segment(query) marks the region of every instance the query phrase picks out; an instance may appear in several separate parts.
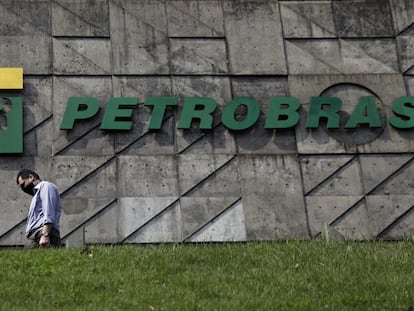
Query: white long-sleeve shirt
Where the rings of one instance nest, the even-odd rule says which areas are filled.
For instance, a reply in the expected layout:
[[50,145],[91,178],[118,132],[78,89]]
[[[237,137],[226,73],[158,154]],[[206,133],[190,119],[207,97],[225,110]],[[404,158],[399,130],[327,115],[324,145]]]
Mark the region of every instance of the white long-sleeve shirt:
[[60,227],[61,205],[59,193],[57,187],[52,183],[46,181],[42,181],[34,187],[35,191],[35,194],[32,199],[29,210],[27,223],[26,230],[26,236],[29,237],[30,233],[46,224],[52,224],[54,229],[60,231]]

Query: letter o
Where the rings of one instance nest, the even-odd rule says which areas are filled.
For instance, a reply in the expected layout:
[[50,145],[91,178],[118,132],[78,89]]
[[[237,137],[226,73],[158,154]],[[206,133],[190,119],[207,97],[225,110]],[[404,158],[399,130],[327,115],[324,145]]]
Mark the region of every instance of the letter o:
[[[256,100],[252,98],[246,97],[238,97],[229,102],[223,109],[222,116],[222,121],[223,125],[229,129],[234,130],[243,130],[247,129],[252,126],[256,123],[260,115],[260,106]],[[247,113],[246,117],[242,120],[236,120],[235,117],[236,109],[240,106],[247,106]]]

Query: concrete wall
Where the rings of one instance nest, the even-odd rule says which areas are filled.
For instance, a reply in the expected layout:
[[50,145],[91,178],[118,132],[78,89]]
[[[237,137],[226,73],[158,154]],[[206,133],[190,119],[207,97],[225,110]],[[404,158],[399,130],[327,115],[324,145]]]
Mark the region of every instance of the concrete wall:
[[[62,237],[70,245],[84,238],[87,243],[125,243],[264,240],[300,238],[305,239],[316,238],[329,231],[350,240],[383,239],[401,239],[414,233],[414,129],[402,131],[385,124],[381,129],[328,130],[323,126],[312,130],[304,128],[310,97],[323,95],[340,97],[344,102],[343,115],[349,115],[360,96],[375,95],[384,122],[392,115],[390,105],[395,98],[414,94],[414,5],[412,0],[340,1],[264,1],[200,0],[196,1],[128,0],[95,0],[91,1],[53,0],[0,0],[0,67],[24,67],[24,90],[20,92],[1,92],[24,97],[24,155],[0,155],[1,189],[0,246],[25,244],[24,229],[29,200],[15,185],[16,172],[23,167],[33,167],[43,178],[58,184],[63,202]],[[182,105],[167,112],[161,131],[148,130],[151,109],[142,105],[144,98],[151,95],[199,96],[214,98],[220,107],[215,114],[214,131],[176,129]],[[220,122],[221,107],[237,96],[252,96],[263,106],[260,120],[252,129],[238,133],[227,130]],[[302,102],[300,123],[295,129],[266,131],[263,127],[268,101],[271,96],[295,96]],[[103,132],[99,128],[105,106],[110,97],[138,97],[140,105],[133,115],[133,129],[128,132]],[[78,122],[72,131],[59,130],[69,96],[90,96],[98,98],[102,108],[97,116],[86,122]]]

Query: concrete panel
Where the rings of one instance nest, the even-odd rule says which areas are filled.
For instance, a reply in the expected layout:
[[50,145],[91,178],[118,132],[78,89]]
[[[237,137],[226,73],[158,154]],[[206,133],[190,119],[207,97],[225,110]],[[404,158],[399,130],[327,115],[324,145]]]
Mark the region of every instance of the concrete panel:
[[18,225],[11,231],[6,235],[0,236],[0,245],[3,246],[12,246],[25,245],[26,243],[25,228],[26,224],[24,223],[20,223],[22,224]]
[[117,218],[118,220],[118,239],[120,242],[134,234],[134,233],[153,219],[158,218],[163,211],[168,209],[176,201],[176,197],[145,197],[125,198],[119,198],[119,213]]
[[[387,178],[393,178],[394,174],[399,174],[398,170],[404,170],[405,165],[409,165],[409,161],[412,161],[413,157],[413,154],[405,155],[404,154],[398,155],[392,155],[383,154],[379,155],[360,155],[359,160],[361,164],[361,169],[365,192],[368,193],[375,190],[376,187],[381,186],[382,183],[387,183]],[[384,191],[388,191],[385,188]]]
[[[405,95],[404,82],[401,75],[328,75],[322,76],[289,76],[289,87],[291,96],[298,97],[302,104],[301,112],[301,120],[296,129],[298,148],[299,153],[351,153],[357,150],[361,153],[388,152],[410,152],[414,149],[412,136],[410,132],[399,131],[388,125],[387,119],[392,115],[390,107],[395,98]],[[341,113],[340,129],[335,130],[327,129],[322,121],[318,129],[305,129],[309,101],[312,96],[332,96],[339,97],[343,103]],[[383,127],[371,129],[363,126],[353,130],[345,130],[343,126],[359,100],[360,96],[376,96],[379,113]]]
[[295,156],[284,155],[280,156],[245,156],[240,156],[240,165],[242,192],[242,199],[246,224],[247,239],[251,240],[270,239],[303,238],[308,238],[308,233],[307,226],[299,166]]
[[355,205],[364,197],[360,196],[307,196],[305,199],[308,218],[309,220],[309,226],[311,233],[312,237],[316,237],[324,232],[325,228],[330,228],[331,224],[332,224]]
[[113,76],[113,93],[115,97],[138,97],[139,103],[143,103],[146,97],[151,96],[172,96],[172,83],[170,77],[158,76]]
[[[35,159],[39,162],[44,163],[45,167],[42,167],[39,173],[43,171],[48,172],[49,179],[57,185],[60,191],[60,193],[67,192],[68,199],[73,198],[82,197],[83,193],[85,198],[91,197],[92,198],[113,198],[114,194],[114,181],[113,168],[106,166],[112,158],[109,156],[87,156],[54,156],[56,157],[41,159]],[[112,175],[112,178],[103,182],[105,176]],[[87,178],[97,178],[94,182]],[[49,159],[49,163],[45,161]],[[82,184],[85,180],[86,184]],[[81,189],[77,188],[79,185]]]
[[213,197],[239,196],[240,192],[238,177],[237,159],[230,155],[220,155],[208,154],[190,155],[179,155],[178,160],[179,184],[181,196],[182,195]]
[[224,212],[232,206],[237,199],[238,198],[224,197],[206,197],[208,198],[192,197],[190,198],[184,197],[180,200],[182,219],[182,224],[183,240],[190,240],[201,230],[213,220],[218,218]]
[[[218,108],[222,107],[229,102],[232,98],[230,81],[228,77],[173,77],[172,83],[173,93],[175,96],[186,97],[208,97],[215,100],[218,104]],[[214,123],[217,124],[216,118]],[[215,117],[217,110],[214,114]]]
[[414,196],[410,195],[405,196],[381,195],[379,196],[368,196],[366,197],[369,214],[371,225],[372,232],[374,236],[381,237],[382,233],[390,226],[401,218],[404,218],[404,214],[411,209],[414,205],[413,200]]
[[389,194],[392,195],[411,195],[413,190],[414,180],[414,158],[412,158],[385,181],[378,187],[375,190],[372,194],[379,195]]
[[382,0],[372,1],[368,0],[364,0],[360,1],[334,1],[332,2],[336,25],[339,37],[388,37],[394,35],[391,12],[388,0]]
[[351,74],[395,73],[399,73],[399,68],[396,43],[394,39],[368,39],[360,40],[354,39],[350,40],[344,39],[337,40],[327,39],[319,39],[310,41],[297,39],[289,39],[286,43],[287,56],[290,74],[336,74],[340,73]]
[[412,96],[414,96],[414,76],[406,76],[405,79],[407,87],[407,95]]
[[71,233],[66,236],[62,240],[62,244],[67,248],[81,248],[85,246],[85,230],[84,226],[82,226],[77,229],[76,229]]
[[312,155],[314,156],[304,156],[300,157],[300,162],[303,179],[303,184],[305,195],[306,195],[316,188],[327,179],[334,174],[352,160],[354,156],[348,155],[329,156],[325,155],[319,156]]
[[330,39],[322,39],[308,40],[304,41],[300,40],[291,39],[285,41],[289,74],[338,74],[342,72],[340,49],[338,40]]
[[190,1],[166,1],[168,20],[168,29],[170,37],[224,37],[223,16],[221,1]]
[[[24,79],[23,99],[24,105],[24,121],[25,131],[31,130],[41,123],[52,116],[52,79],[48,77],[25,76]],[[4,93],[2,92],[2,96],[5,96]],[[22,96],[20,95],[14,95],[17,96]]]
[[[351,196],[360,195],[364,194],[364,191],[362,181],[360,177],[361,176],[360,165],[356,158],[347,163],[327,178],[316,187],[308,194],[318,196]],[[306,181],[307,175],[302,176]]]
[[[81,156],[86,154],[90,156],[109,155],[114,154],[114,139],[113,135],[101,131],[97,128],[93,128],[80,137],[77,137],[76,139],[65,146],[58,150],[55,150],[54,154],[64,155],[68,155]],[[68,137],[73,138],[69,133]]]
[[171,39],[171,72],[175,74],[224,74],[228,72],[227,63],[227,59],[226,42],[222,39],[208,39],[204,38],[202,39]]
[[[64,169],[64,172],[73,178],[73,184],[70,185],[68,190],[67,187],[64,192],[63,197],[67,199],[80,197],[87,198],[108,198],[115,199],[117,195],[116,180],[116,176],[117,170],[115,158],[100,157],[94,158],[89,157],[86,161],[81,157],[75,156],[59,156],[60,162],[60,169]],[[76,166],[71,163],[86,162],[85,167],[79,167],[80,170],[85,171],[86,175],[78,174]],[[60,183],[60,177],[56,180]],[[63,165],[68,164],[67,167]]]
[[77,198],[72,198],[68,199],[64,198],[61,199],[62,207],[61,224],[61,228],[60,232],[63,239],[70,234],[75,230],[82,226],[96,215],[106,208],[112,201],[109,199],[105,199],[83,198],[79,197]]
[[52,146],[50,143],[53,139],[53,123],[51,119],[50,119],[36,126],[35,130],[29,131],[24,135],[24,151],[25,155],[29,156],[33,156],[48,157],[52,155]]
[[403,32],[414,23],[414,3],[410,0],[390,0],[390,8],[392,13],[394,26],[395,30],[397,34]]
[[17,188],[16,180],[16,176],[13,176],[10,180],[14,182],[4,188],[8,189],[13,194],[11,195],[9,194],[2,197],[6,197],[15,196],[16,190],[19,190],[18,198],[13,199],[9,199],[8,201],[1,205],[2,215],[0,219],[0,238],[8,232],[17,224],[21,222],[26,223],[25,220],[28,214],[30,202],[30,197]]
[[331,2],[322,2],[288,1],[279,1],[280,5],[280,12],[282,19],[284,38],[335,38],[337,37],[335,24],[334,21]]
[[114,203],[102,210],[84,225],[85,235],[85,242],[94,244],[99,243],[115,243],[119,242],[118,237],[118,204]]
[[395,30],[397,35],[404,32],[413,25],[414,21],[414,3],[409,0],[390,0],[390,4]]
[[[233,136],[221,126],[221,115],[222,107],[231,100],[231,90],[229,78],[213,77],[173,77],[173,93],[178,96],[183,97],[208,97],[216,101],[217,107],[213,114],[213,131],[200,131],[199,126],[199,121],[195,119],[190,130],[176,130],[176,144],[178,153],[186,152],[187,153],[235,153],[235,145]],[[179,116],[181,112],[179,109]]]
[[267,112],[267,110],[270,98],[274,96],[289,96],[289,88],[288,81],[286,77],[272,77],[256,76],[254,77],[231,77],[231,84],[233,97],[251,97],[257,100],[260,105],[263,112]]
[[340,40],[341,57],[343,62],[343,72],[347,74],[358,73],[374,74],[377,73],[399,73],[397,50],[395,39],[377,39],[369,40],[367,39],[363,40],[354,39],[352,40]]
[[239,197],[241,193],[239,177],[239,167],[238,158],[233,156],[201,155],[179,155],[179,173],[180,189],[181,193],[188,197]]
[[55,74],[64,75],[106,75],[111,74],[111,58],[110,41],[106,39],[69,39],[55,38],[53,41],[53,70]]
[[176,134],[178,154],[204,154],[208,153],[223,154],[229,154],[234,153],[237,148],[234,140],[234,136],[222,125],[216,125],[212,131],[200,131],[198,128],[198,123],[193,124],[194,128],[187,130],[178,130]]
[[24,74],[47,74],[51,73],[51,40],[49,36],[50,32],[50,20],[49,1],[12,1],[2,0],[0,3],[0,39],[2,43],[0,47],[0,67],[24,67]]
[[[106,104],[111,95],[112,86],[110,78],[78,77],[55,77],[53,80],[53,106],[54,116],[53,120],[54,126],[53,155],[63,153],[67,155],[113,155],[113,138],[100,131],[99,128],[103,115]],[[66,107],[68,98],[74,96],[86,96],[98,99],[101,108],[93,118],[76,122],[73,130],[60,130],[60,127]]]
[[50,11],[49,0],[22,0],[18,1],[2,0],[0,2],[0,12],[1,16],[0,21],[1,26],[0,31],[5,35],[22,35],[23,32],[27,34],[36,32],[40,33],[50,34]]
[[399,50],[399,56],[400,60],[401,72],[411,74],[413,74],[414,70],[413,71],[414,63],[414,26],[408,30],[401,35],[397,37],[397,41]]
[[167,22],[165,6],[165,2],[160,0],[150,1],[114,0],[110,2],[110,30],[112,46],[113,60],[113,72],[116,74],[169,74],[168,61],[168,45]]
[[371,223],[367,206],[365,200],[361,200],[358,204],[354,206],[344,215],[331,226],[348,240],[353,240],[360,241],[367,240],[371,239],[375,237],[372,232]]
[[51,38],[42,34],[36,34],[32,35],[10,36],[0,36],[0,40],[2,43],[0,46],[0,67],[24,67],[24,74],[50,74],[52,71],[52,56],[50,52],[51,48]]
[[194,242],[231,242],[246,241],[246,231],[244,215],[243,206],[240,202],[225,211],[215,219],[198,231],[189,241]]
[[[396,222],[389,226],[386,230],[381,233],[380,238],[388,240],[412,239],[414,235],[414,209],[412,206],[404,215],[403,217],[399,218]],[[414,200],[411,198],[411,203]]]
[[118,173],[117,177],[118,181],[118,197],[173,197],[178,195],[178,182],[176,166],[176,159],[172,156],[166,156],[161,155],[157,156],[120,156],[117,158],[118,164]]
[[61,0],[57,0],[51,2],[52,14],[52,35],[57,36],[107,37],[109,36],[109,14],[108,1],[106,0],[83,1]]
[[179,202],[172,205],[165,211],[156,218],[151,221],[139,230],[130,236],[128,238],[125,242],[128,243],[155,243],[182,242],[182,236],[180,222],[181,224],[181,214]]
[[[125,155],[145,155],[168,154],[174,154],[174,132],[176,123],[174,117],[171,113],[167,114],[161,129],[154,131],[146,129],[148,125],[147,121],[150,113],[149,108],[145,108],[141,104],[138,109],[138,116],[139,120],[135,121],[135,117],[133,121],[135,124],[130,132],[126,133],[115,134],[115,140],[116,152]],[[141,121],[143,117],[145,120]]]
[[269,1],[231,1],[227,0],[223,1],[225,28],[229,52],[230,71],[234,74],[285,74],[287,73],[280,18],[279,6],[277,2]]

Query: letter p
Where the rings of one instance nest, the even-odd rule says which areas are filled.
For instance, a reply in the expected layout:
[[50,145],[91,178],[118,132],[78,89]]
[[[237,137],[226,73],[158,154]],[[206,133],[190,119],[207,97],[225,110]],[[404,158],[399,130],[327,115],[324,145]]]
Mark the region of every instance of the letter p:
[[93,117],[98,112],[100,107],[99,102],[96,98],[88,97],[70,97],[68,100],[66,110],[64,114],[60,129],[64,130],[68,130],[72,129],[76,120],[87,119]]

